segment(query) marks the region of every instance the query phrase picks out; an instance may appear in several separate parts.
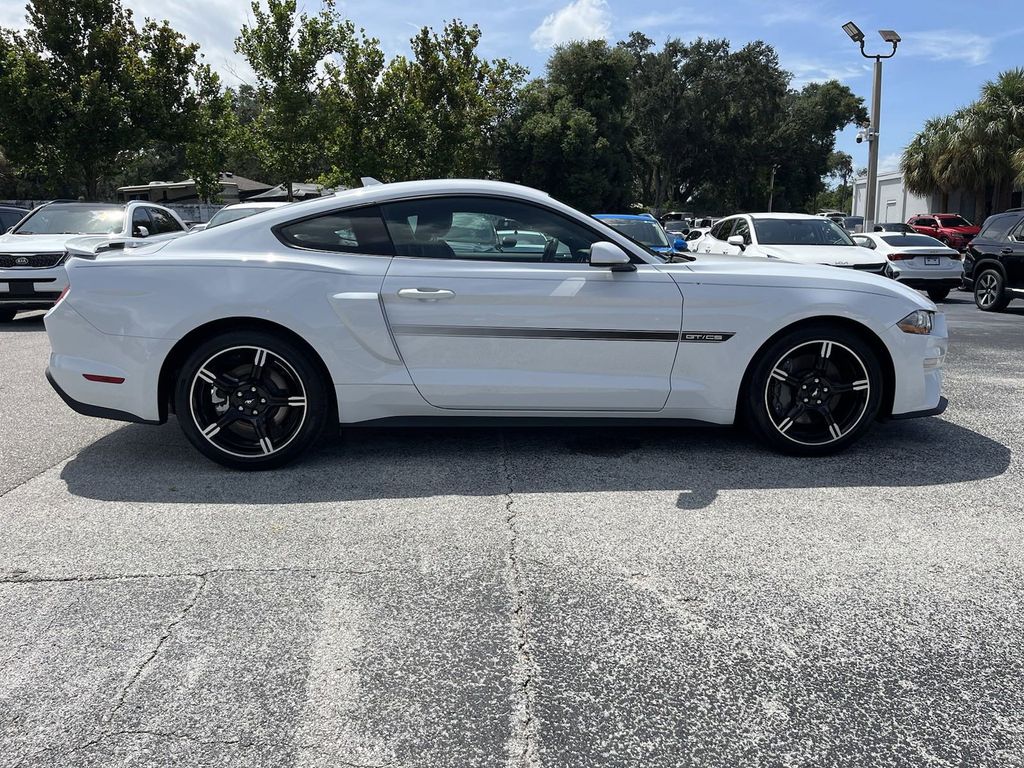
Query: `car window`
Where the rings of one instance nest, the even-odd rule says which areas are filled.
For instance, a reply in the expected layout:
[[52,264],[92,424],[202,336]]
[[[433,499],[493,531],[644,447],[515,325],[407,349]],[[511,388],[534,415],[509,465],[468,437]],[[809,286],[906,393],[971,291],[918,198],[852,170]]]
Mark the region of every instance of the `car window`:
[[940,226],[948,228],[957,227],[969,227],[974,226],[968,221],[960,216],[950,216],[946,217],[939,217],[938,219]]
[[131,235],[136,237],[140,235],[139,227],[144,227],[149,235],[155,234],[155,228],[145,207],[138,207],[134,209],[132,216]]
[[326,251],[391,256],[394,252],[379,210],[376,206],[330,212],[274,227],[275,234],[286,244],[301,248]]
[[166,234],[182,231],[182,228],[170,213],[158,208],[150,207],[148,210],[153,223],[154,230],[151,230],[151,234]]
[[826,245],[853,246],[854,242],[846,231],[827,218],[790,219],[776,218],[754,219],[754,228],[760,245],[800,245],[821,246]]
[[876,249],[877,245],[873,239],[869,237],[859,236],[853,236],[854,242],[859,246],[871,249]]
[[242,207],[238,208],[224,208],[218,211],[212,216],[207,225],[207,230],[230,222],[240,220],[254,215],[264,209],[252,207]]
[[729,232],[734,224],[734,220],[728,219],[716,223],[711,229],[709,233],[711,236],[723,241],[727,239]]
[[986,220],[983,228],[979,234],[978,238],[988,240],[1002,240],[1006,238],[1010,231],[1019,220],[1019,215],[1004,215],[1000,216],[993,216]]
[[900,247],[945,247],[940,241],[933,237],[921,234],[916,234],[899,233],[901,234],[884,235],[880,238],[889,245]]
[[21,219],[25,212],[20,213],[13,211],[0,211],[0,233],[13,226]]
[[1020,241],[1024,241],[1024,219],[1018,225],[1011,235],[1014,240]]
[[587,262],[592,243],[606,239],[598,233],[546,208],[501,198],[451,196],[397,202],[380,206],[397,256],[427,258],[450,258],[495,261],[530,262]]
[[122,232],[125,220],[125,210],[123,205],[70,203],[64,204],[54,203],[37,208],[14,232],[20,235],[43,234],[115,234]]
[[932,227],[936,226],[935,220],[930,218],[920,218],[914,223],[918,226],[927,227]]
[[665,248],[670,247],[670,242],[663,228],[656,221],[650,220],[614,218],[602,218],[602,222],[607,225],[648,247],[657,248]]
[[743,236],[745,244],[751,244],[751,239],[749,225],[745,218],[738,218],[731,232],[730,236]]

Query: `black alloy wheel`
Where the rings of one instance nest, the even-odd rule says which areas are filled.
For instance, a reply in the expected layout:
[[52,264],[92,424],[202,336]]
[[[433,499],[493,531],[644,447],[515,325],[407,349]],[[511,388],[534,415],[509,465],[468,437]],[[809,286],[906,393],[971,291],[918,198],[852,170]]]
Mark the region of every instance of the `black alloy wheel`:
[[783,336],[757,360],[747,395],[747,420],[759,436],[774,447],[785,452],[803,455],[826,455],[843,450],[862,436],[871,426],[878,414],[882,398],[882,381],[881,368],[875,352],[856,334],[841,328],[802,330]]
[[329,399],[323,376],[306,352],[282,338],[263,332],[233,332],[215,338],[201,345],[191,354],[180,372],[175,393],[175,409],[185,435],[205,455],[223,465],[240,469],[268,469],[278,467],[293,459],[315,442],[323,432]]
[[1010,299],[1006,296],[1004,280],[1001,273],[994,269],[988,269],[981,272],[976,279],[974,285],[974,298],[977,307],[983,311],[1002,311],[1008,304]]

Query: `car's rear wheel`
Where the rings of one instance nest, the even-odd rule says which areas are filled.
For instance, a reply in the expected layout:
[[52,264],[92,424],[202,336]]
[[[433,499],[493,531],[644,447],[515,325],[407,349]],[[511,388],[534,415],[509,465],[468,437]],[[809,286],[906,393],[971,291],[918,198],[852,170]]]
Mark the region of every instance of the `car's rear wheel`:
[[875,421],[881,406],[884,382],[880,361],[871,346],[855,333],[843,328],[827,326],[823,328],[805,328],[786,334],[771,345],[755,362],[745,396],[747,422],[757,436],[777,450],[798,455],[826,455],[842,451],[862,437]]
[[309,353],[281,336],[262,331],[236,331],[219,335],[200,344],[188,357],[181,368],[175,386],[175,410],[185,435],[204,455],[221,464],[236,469],[264,470],[279,467],[296,458],[319,439],[327,422],[331,403],[327,382]]
[[1006,308],[1009,302],[1005,289],[1005,285],[1002,274],[994,269],[988,269],[981,272],[974,281],[974,297],[977,307],[983,311],[1000,311]]
[[13,320],[17,313],[17,310],[9,309],[0,309],[0,322],[9,322]]
[[950,288],[931,288],[926,291],[930,299],[935,302],[939,302],[945,300],[948,296],[950,292]]

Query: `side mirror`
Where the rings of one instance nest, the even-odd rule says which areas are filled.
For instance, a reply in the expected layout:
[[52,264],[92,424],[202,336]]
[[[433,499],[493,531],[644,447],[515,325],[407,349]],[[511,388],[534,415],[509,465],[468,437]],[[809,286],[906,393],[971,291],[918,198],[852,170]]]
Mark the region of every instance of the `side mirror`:
[[140,238],[145,238],[149,236],[149,232],[147,227],[140,225],[134,228],[133,236]]
[[684,251],[688,249],[687,242],[684,238],[680,237],[676,237],[673,243],[673,247],[675,250]]
[[512,237],[503,237],[500,243],[501,247],[515,247],[517,243],[517,239]]
[[589,261],[590,266],[595,267],[609,268],[613,271],[635,271],[636,267],[631,261],[628,254],[616,244],[605,241],[601,241],[592,244]]
[[741,251],[745,250],[746,244],[745,238],[741,235],[733,235],[727,238],[727,244],[734,246],[739,247]]

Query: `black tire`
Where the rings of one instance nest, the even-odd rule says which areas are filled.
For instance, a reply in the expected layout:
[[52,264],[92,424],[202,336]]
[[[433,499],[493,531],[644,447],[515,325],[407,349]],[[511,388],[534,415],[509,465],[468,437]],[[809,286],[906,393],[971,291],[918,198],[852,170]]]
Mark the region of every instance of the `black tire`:
[[940,302],[945,300],[948,296],[950,292],[950,288],[931,288],[926,290],[930,299],[934,302]]
[[248,470],[274,469],[292,461],[318,441],[331,417],[332,400],[324,374],[308,352],[281,336],[260,330],[226,332],[203,342],[190,353],[179,371],[174,387],[174,404],[179,423],[189,441],[208,458],[230,468]]
[[841,327],[827,325],[819,328],[802,328],[785,334],[771,344],[754,362],[743,399],[745,421],[753,433],[775,450],[793,455],[822,456],[840,452],[859,440],[876,421],[883,399],[884,379],[881,364],[875,351],[860,335]]
[[1005,290],[1005,282],[1001,273],[995,269],[985,269],[975,277],[973,295],[977,307],[983,311],[1002,311],[1009,303],[1010,299]]
[[17,310],[9,309],[0,309],[0,322],[11,322],[15,317],[17,313]]

